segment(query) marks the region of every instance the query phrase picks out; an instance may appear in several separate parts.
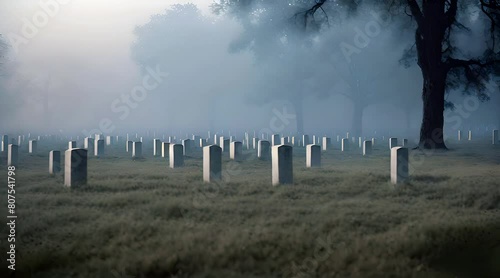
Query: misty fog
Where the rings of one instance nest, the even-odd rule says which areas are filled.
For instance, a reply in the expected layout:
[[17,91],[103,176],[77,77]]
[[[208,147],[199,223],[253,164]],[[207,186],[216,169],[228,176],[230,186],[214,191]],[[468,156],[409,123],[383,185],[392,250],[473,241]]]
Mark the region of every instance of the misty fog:
[[[353,16],[339,16],[331,19],[330,28],[324,28],[311,37],[301,37],[300,33],[282,32],[284,22],[294,15],[292,11],[264,10],[248,21],[240,20],[230,14],[215,14],[210,7],[211,1],[147,1],[92,1],[74,0],[64,5],[25,43],[13,43],[14,36],[21,36],[26,25],[41,8],[38,1],[0,2],[0,33],[9,45],[4,47],[0,80],[0,129],[13,132],[52,133],[70,133],[81,136],[90,133],[124,134],[128,132],[189,133],[224,132],[270,132],[287,134],[304,133],[321,135],[352,131],[357,109],[362,111],[360,135],[368,136],[379,131],[389,131],[395,135],[418,136],[422,112],[421,94],[422,80],[420,70],[414,61],[402,61],[403,53],[414,43],[413,31],[402,31],[402,26],[412,24],[409,18],[383,21],[370,9],[363,10]],[[446,128],[498,128],[500,116],[498,112],[499,96],[493,93],[489,102],[477,102],[459,92],[449,96],[447,100],[454,103],[456,108],[446,112]],[[484,51],[480,45],[481,31],[454,38],[467,56]],[[473,12],[471,17],[464,20],[472,30],[482,30],[484,22],[476,19]],[[277,114],[293,115],[278,124],[274,123]],[[474,113],[463,111],[463,107],[473,107]]]

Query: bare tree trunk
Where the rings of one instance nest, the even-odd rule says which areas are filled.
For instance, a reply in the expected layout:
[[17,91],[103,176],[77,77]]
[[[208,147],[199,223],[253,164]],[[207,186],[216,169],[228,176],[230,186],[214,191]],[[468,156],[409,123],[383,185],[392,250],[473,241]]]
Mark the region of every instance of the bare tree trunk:
[[[443,139],[444,115],[444,100],[447,75],[450,68],[442,62],[443,54],[443,44],[446,30],[452,23],[454,18],[454,14],[445,14],[445,1],[423,1],[422,6],[423,13],[421,12],[417,3],[415,0],[408,0],[408,3],[418,25],[415,35],[418,59],[418,64],[421,69],[423,80],[423,89],[422,93],[423,107],[423,116],[420,134],[419,147],[427,149],[446,149]],[[456,7],[456,0],[452,0],[453,4],[453,12]]]
[[443,139],[444,115],[444,103],[445,89],[446,75],[440,74],[436,74],[432,76],[426,76],[424,79],[424,84],[422,96],[423,102],[423,118],[420,133],[420,137],[419,146],[428,149],[447,149]]

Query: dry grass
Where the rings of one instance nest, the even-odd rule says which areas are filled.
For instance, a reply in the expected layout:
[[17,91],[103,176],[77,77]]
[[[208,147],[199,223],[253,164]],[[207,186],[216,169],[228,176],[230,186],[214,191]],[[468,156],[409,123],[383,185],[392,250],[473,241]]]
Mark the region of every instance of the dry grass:
[[[148,157],[135,162],[120,148],[108,149],[106,159],[89,159],[89,182],[86,188],[72,189],[63,187],[62,175],[48,176],[48,149],[41,145],[40,155],[30,157],[24,154],[17,172],[17,249],[17,277],[500,277],[500,148],[485,143],[452,145],[453,151],[432,154],[412,153],[412,183],[396,189],[389,184],[389,150],[380,145],[372,157],[362,158],[358,149],[348,154],[335,150],[323,154],[323,168],[306,170],[304,150],[295,149],[294,186],[271,187],[270,162],[255,161],[253,152],[247,151],[248,159],[240,163],[224,161],[224,182],[216,185],[202,184],[201,153],[186,160],[186,168],[169,170],[165,159]],[[6,208],[6,190],[1,190],[1,207]],[[6,273],[6,260],[1,260],[1,273]],[[1,250],[7,250],[7,243],[2,235]],[[1,225],[0,233],[6,236],[7,226]],[[6,176],[4,156],[1,173]],[[152,153],[146,146],[145,153]]]

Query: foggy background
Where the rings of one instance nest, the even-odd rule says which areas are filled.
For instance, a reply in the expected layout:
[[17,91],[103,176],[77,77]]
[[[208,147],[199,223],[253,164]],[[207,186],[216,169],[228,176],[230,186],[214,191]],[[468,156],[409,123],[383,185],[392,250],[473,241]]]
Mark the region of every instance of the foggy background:
[[[73,133],[79,135],[97,130],[110,135],[150,130],[161,133],[176,132],[217,132],[270,131],[274,133],[291,134],[298,132],[298,118],[303,118],[303,133],[325,135],[352,130],[355,109],[362,109],[362,133],[366,136],[389,130],[395,135],[419,136],[422,105],[420,97],[422,81],[418,66],[405,67],[400,63],[404,50],[413,44],[413,31],[402,31],[403,20],[391,22],[370,39],[369,43],[347,59],[341,48],[342,43],[353,45],[357,29],[364,30],[372,18],[368,9],[355,16],[333,23],[329,29],[321,31],[317,37],[306,40],[290,35],[277,36],[282,27],[279,19],[287,16],[287,11],[273,14],[262,13],[245,23],[227,15],[214,15],[210,7],[211,0],[174,1],[160,0],[136,0],[72,0],[60,7],[28,42],[9,47],[2,60],[0,83],[0,129],[11,132],[54,133]],[[490,129],[499,126],[499,97],[494,93],[490,102],[479,104],[456,93],[447,100],[473,109],[463,112],[447,111],[447,129]],[[38,1],[0,1],[0,32],[7,43],[14,34],[21,35],[23,26],[42,10]],[[469,53],[480,52],[474,41],[480,41],[481,23],[472,17],[467,20],[473,32],[473,37],[456,38]],[[141,87],[147,75],[149,79],[147,93],[129,105],[123,100]],[[284,112],[297,116],[275,125],[274,119]],[[151,71],[159,70],[166,75],[159,83],[151,75]]]

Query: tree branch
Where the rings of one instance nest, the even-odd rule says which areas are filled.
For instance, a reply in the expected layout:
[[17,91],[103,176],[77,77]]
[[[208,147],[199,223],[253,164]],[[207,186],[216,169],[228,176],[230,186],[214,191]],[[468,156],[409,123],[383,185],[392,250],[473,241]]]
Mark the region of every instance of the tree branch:
[[458,7],[458,0],[450,0],[450,6],[445,15],[446,24],[448,28],[452,26],[455,21]]
[[407,2],[410,8],[410,10],[418,25],[419,26],[421,26],[423,23],[423,15],[419,6],[416,0],[407,0]]
[[467,67],[475,65],[477,66],[484,67],[491,66],[496,64],[500,64],[500,60],[491,60],[486,62],[482,62],[478,60],[473,59],[469,60],[464,60],[452,58],[448,58],[445,64],[447,65],[449,70],[450,69],[460,67]]

